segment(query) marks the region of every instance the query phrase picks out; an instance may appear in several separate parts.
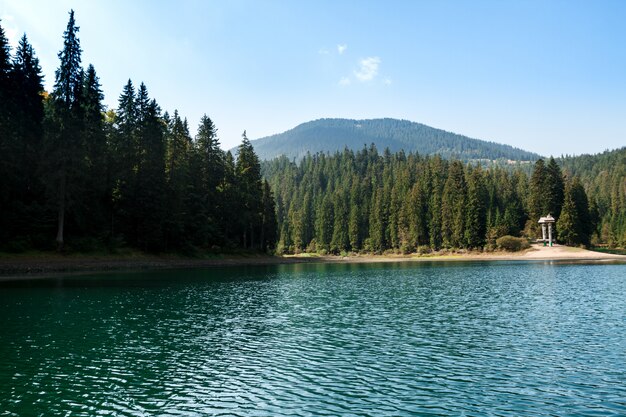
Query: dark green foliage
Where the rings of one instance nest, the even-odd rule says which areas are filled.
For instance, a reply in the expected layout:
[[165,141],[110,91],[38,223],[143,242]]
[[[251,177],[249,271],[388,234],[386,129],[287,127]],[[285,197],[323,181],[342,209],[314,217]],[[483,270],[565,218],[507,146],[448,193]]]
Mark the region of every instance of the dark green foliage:
[[487,228],[486,220],[487,198],[487,194],[483,179],[483,175],[480,168],[474,168],[468,177],[467,203],[465,209],[465,228],[464,235],[465,245],[469,248],[482,248],[485,242],[485,236]]
[[591,235],[592,243],[605,243],[612,247],[626,247],[626,147],[613,151],[608,151],[595,155],[584,155],[576,157],[566,157],[560,161],[567,175],[578,177],[589,198],[590,220],[593,229]]
[[446,158],[460,159],[464,161],[481,160],[526,160],[533,161],[539,158],[539,155],[505,145],[474,139],[406,120],[386,119],[360,120],[336,119],[322,119],[302,124],[286,132],[252,141],[252,143],[260,158],[266,161],[281,155],[299,160],[309,153],[342,151],[345,147],[356,152],[365,144],[374,143],[380,149],[388,149],[392,152],[404,151],[429,155],[438,154]]
[[[512,175],[502,170],[483,171],[480,167],[466,167],[459,161],[448,162],[438,157],[422,157],[418,155],[386,152],[380,156],[373,146],[354,153],[348,150],[329,156],[324,154],[308,155],[298,164],[280,158],[264,164],[264,171],[276,193],[278,204],[279,247],[284,251],[298,251],[311,249],[323,252],[366,251],[381,253],[388,250],[406,253],[429,247],[436,250],[442,248],[481,248],[485,243],[488,223],[487,214],[494,206],[501,205],[506,215],[501,217],[511,224],[502,230],[520,230],[525,218],[521,202],[526,198],[518,196],[517,184],[525,174],[519,173]],[[304,232],[306,223],[316,225],[310,232]],[[498,186],[503,179],[509,186],[502,191]],[[313,204],[304,204],[309,208],[304,211],[302,202],[313,200]],[[493,202],[490,202],[490,189],[493,194]]]
[[57,214],[57,231],[56,242],[58,250],[62,250],[65,242],[65,216],[67,211],[80,210],[84,187],[82,181],[86,160],[86,147],[83,138],[84,125],[83,104],[84,73],[80,63],[82,50],[77,35],[79,29],[75,23],[73,10],[72,9],[64,36],[64,47],[59,53],[60,65],[55,74],[55,85],[46,109],[46,130],[44,148],[44,162],[45,178],[49,192],[55,202]]
[[242,135],[242,142],[238,149],[237,159],[235,168],[236,182],[239,193],[240,202],[239,233],[241,237],[241,243],[244,248],[259,248],[259,244],[258,240],[261,234],[262,192],[261,174],[260,165],[258,158],[244,131]]
[[544,209],[544,213],[552,214],[555,219],[559,218],[562,205],[564,201],[564,181],[561,169],[556,162],[554,158],[551,157],[546,169],[546,177],[544,187],[544,196],[545,202]]
[[176,113],[161,115],[161,110],[142,82],[137,90],[130,79],[120,95],[117,110],[105,112],[101,87],[93,65],[83,71],[78,31],[72,10],[66,29],[53,91],[48,97],[43,91],[40,64],[25,35],[21,40],[13,58],[3,30],[0,25],[0,250],[20,251],[36,248],[49,248],[57,229],[57,249],[90,251],[126,245],[149,251],[180,251],[192,253],[199,249],[211,249],[245,247],[269,251],[275,247],[277,231],[276,209],[271,189],[267,183],[262,183],[258,159],[245,135],[236,165],[231,154],[220,150],[215,124],[206,115],[202,118],[195,141],[191,138],[187,122]]
[[574,179],[567,181],[565,188],[564,201],[561,214],[557,223],[557,228],[559,235],[559,239],[569,245],[580,245],[589,246],[592,232],[594,227],[589,210],[588,200],[585,191],[577,177],[572,178]]
[[[41,162],[43,106],[41,67],[33,49],[24,35],[20,40],[13,60],[7,68],[7,61],[0,64],[0,130],[0,242],[6,242],[13,236],[21,233],[24,244],[29,245],[42,246],[41,235],[49,232],[40,220],[47,216],[41,173],[37,169]],[[0,26],[0,55],[2,60],[9,59],[9,55],[5,55],[6,49]]]

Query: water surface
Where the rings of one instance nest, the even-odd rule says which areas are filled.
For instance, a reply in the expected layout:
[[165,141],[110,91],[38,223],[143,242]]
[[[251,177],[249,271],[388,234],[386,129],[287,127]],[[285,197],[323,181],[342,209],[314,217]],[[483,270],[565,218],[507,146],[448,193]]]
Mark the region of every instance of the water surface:
[[562,264],[550,262],[453,263],[348,265],[293,265],[72,276],[0,283],[0,415],[272,415],[450,415],[485,416],[626,415],[626,264]]

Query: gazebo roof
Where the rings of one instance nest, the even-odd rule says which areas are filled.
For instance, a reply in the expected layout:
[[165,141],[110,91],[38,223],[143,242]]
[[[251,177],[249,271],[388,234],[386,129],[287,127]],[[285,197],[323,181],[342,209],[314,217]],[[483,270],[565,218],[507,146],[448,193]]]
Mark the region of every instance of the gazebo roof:
[[547,214],[549,215],[540,218],[538,222],[539,223],[554,223],[555,221],[555,219],[550,215],[552,214]]

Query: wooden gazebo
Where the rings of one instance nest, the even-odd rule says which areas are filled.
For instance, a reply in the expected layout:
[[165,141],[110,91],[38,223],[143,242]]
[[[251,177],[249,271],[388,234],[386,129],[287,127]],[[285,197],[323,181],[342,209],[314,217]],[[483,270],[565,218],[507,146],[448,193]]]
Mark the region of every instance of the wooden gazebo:
[[[549,213],[548,215],[540,218],[538,222],[541,226],[542,230],[542,240],[545,247],[547,242],[551,248],[553,246],[552,233],[553,224],[555,223],[555,219]],[[546,237],[546,228],[547,230],[547,240]]]

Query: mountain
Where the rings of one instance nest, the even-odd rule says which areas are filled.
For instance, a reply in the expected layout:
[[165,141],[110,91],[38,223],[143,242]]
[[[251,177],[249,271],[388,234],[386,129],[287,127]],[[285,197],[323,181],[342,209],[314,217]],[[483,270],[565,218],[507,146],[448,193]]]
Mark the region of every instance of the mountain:
[[540,155],[506,145],[471,138],[410,121],[386,118],[384,119],[352,120],[348,119],[321,119],[301,124],[294,128],[285,132],[251,141],[257,154],[261,160],[269,160],[281,155],[299,160],[308,152],[312,153],[341,151],[346,147],[356,151],[373,143],[381,153],[386,147],[392,152],[403,150],[407,152],[418,152],[423,155],[430,154],[438,154],[446,158],[454,158],[466,161],[485,159],[493,160],[498,159],[525,161],[535,161]]

